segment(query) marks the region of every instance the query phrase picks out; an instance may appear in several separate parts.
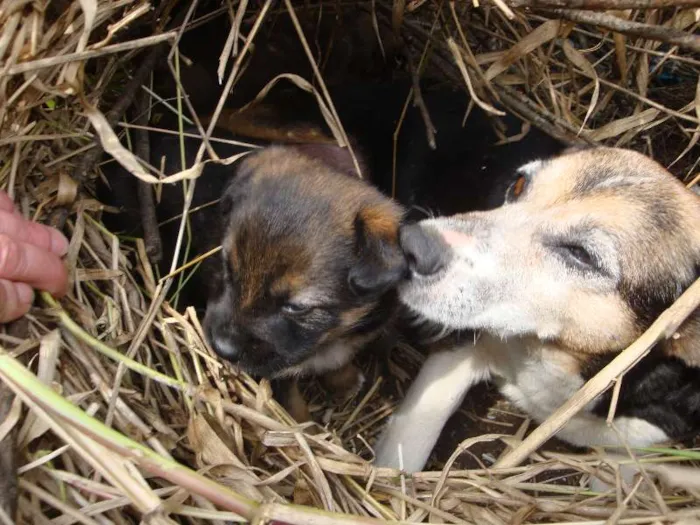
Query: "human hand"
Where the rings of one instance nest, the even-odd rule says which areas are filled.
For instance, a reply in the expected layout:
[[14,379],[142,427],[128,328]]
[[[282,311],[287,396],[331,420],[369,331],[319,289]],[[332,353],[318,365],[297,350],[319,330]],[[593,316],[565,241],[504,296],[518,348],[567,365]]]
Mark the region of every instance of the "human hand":
[[34,288],[47,291],[58,298],[68,292],[68,273],[61,257],[67,253],[68,241],[59,231],[53,228],[26,220],[17,212],[12,201],[6,193],[0,191],[0,323],[12,321],[27,313],[34,299]]

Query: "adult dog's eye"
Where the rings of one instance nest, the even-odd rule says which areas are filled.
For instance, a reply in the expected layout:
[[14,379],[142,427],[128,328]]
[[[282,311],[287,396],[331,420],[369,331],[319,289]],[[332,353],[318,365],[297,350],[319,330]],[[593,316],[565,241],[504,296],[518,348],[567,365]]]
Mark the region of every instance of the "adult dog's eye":
[[528,181],[526,175],[520,174],[516,180],[510,185],[506,192],[506,202],[513,202],[517,200],[524,192],[526,188]]
[[285,314],[298,316],[308,312],[312,309],[310,306],[293,303],[286,303],[282,308],[282,310]]
[[582,268],[590,268],[594,269],[597,268],[597,262],[590,252],[580,245],[572,244],[563,244],[558,246],[558,249],[568,261]]

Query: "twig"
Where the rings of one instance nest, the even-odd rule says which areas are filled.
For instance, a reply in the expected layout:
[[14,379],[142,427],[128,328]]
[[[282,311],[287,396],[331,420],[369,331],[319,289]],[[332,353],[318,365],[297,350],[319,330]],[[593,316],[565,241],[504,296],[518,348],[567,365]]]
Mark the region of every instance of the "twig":
[[155,46],[173,39],[174,33],[170,32],[159,35],[156,35],[126,42],[107,46],[100,49],[75,53],[35,60],[18,64],[10,68],[7,72],[7,76],[30,72],[67,63],[83,61],[120,52],[133,50],[151,46]]
[[700,306],[700,278],[678,298],[679,299],[658,318],[646,332],[590,380],[573,396],[536,429],[516,448],[495,464],[494,468],[511,468],[517,466],[558,431],[587,404],[609,388],[615,381],[643,358],[659,341],[671,337],[686,318]]
[[615,10],[638,9],[654,9],[667,7],[688,8],[700,6],[700,0],[506,0],[506,3],[515,8],[529,7],[534,8],[545,8],[552,7],[587,10]]
[[[161,44],[149,50],[147,55],[142,62],[131,80],[126,85],[122,94],[109,112],[105,115],[108,123],[113,129],[124,114],[126,110],[132,103],[136,94],[140,87],[146,80],[153,70],[158,59],[165,53],[166,47]],[[88,174],[93,168],[103,151],[103,149],[98,139],[96,139],[95,147],[89,150],[82,158],[75,173],[74,177],[80,184],[84,183],[87,179]]]
[[[160,261],[162,257],[162,241],[159,230],[155,207],[155,203],[152,185],[142,180],[138,180],[138,198],[147,256],[152,264]],[[135,107],[137,115],[135,123],[140,126],[147,126],[149,122],[149,115],[150,95],[145,91],[140,91],[135,100]],[[135,154],[145,161],[149,163],[150,153],[149,133],[143,128],[135,128],[134,132],[135,142]]]
[[414,66],[412,53],[408,44],[404,42],[404,51],[407,61],[412,82],[413,102],[414,107],[418,107],[426,129],[426,134],[428,143],[431,149],[436,150],[435,132],[437,131],[433,123],[421,92],[419,73]]
[[574,22],[594,25],[618,32],[651,40],[659,41],[679,46],[700,53],[700,36],[692,34],[676,29],[652,25],[621,19],[609,14],[579,11],[570,9],[551,9],[550,13],[555,14],[564,19]]
[[558,118],[547,111],[536,106],[529,98],[522,96],[516,91],[505,86],[496,86],[502,102],[506,107],[533,125],[556,139],[569,144],[580,144],[597,145],[597,143],[586,137],[577,134],[577,130],[566,121]]

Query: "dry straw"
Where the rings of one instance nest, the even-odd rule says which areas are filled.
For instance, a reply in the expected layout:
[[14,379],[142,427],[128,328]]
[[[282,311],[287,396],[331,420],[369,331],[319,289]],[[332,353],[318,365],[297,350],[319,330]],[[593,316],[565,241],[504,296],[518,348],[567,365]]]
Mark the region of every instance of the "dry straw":
[[[141,163],[128,146],[148,122],[125,122],[125,109],[141,99],[151,103],[148,65],[165,58],[177,79],[181,60],[174,47],[186,28],[199,22],[193,16],[197,2],[184,2],[180,20],[169,18],[177,0],[153,6],[142,0],[4,0],[0,2],[0,180],[26,216],[64,226],[72,239],[68,256],[73,282],[71,294],[60,303],[45,295],[28,316],[0,333],[0,465],[17,467],[19,518],[26,523],[223,523],[243,521],[331,524],[391,521],[467,524],[544,523],[691,523],[700,520],[699,472],[684,465],[700,460],[698,452],[673,448],[623,452],[623,457],[539,452],[540,445],[588,400],[615,383],[657,340],[669,336],[700,301],[698,282],[653,327],[549,420],[523,440],[528,420],[516,431],[464,440],[443,471],[420,473],[409,479],[393,471],[370,467],[371,444],[391,410],[378,381],[361,400],[330,413],[325,431],[315,434],[294,423],[271,397],[269,386],[219,363],[207,346],[195,311],[178,312],[164,299],[199,260],[157,278],[149,262],[153,247],[116,238],[98,221],[100,206],[85,192],[103,148],[146,184],[160,183],[157,170]],[[408,55],[410,72],[447,78],[469,91],[475,104],[494,115],[508,109],[532,124],[566,140],[635,147],[671,166],[689,185],[698,181],[700,122],[699,0],[504,0],[463,2],[367,1],[377,39],[388,26]],[[232,88],[244,73],[243,61],[258,34],[280,10],[289,12],[307,58],[313,62],[314,79],[287,75],[299,88],[313,91],[336,139],[348,141],[291,1],[282,2],[227,2],[214,16],[231,16],[231,32],[221,53],[219,73],[223,84]],[[197,176],[210,155],[214,118],[205,125],[193,118],[204,140],[196,164],[171,177],[193,194]],[[467,470],[450,467],[459,457],[488,442],[507,446],[496,467],[481,455],[482,468]],[[11,523],[13,492],[11,470],[0,471],[0,523]],[[395,351],[411,370],[395,367],[396,375],[406,382],[421,360],[416,351],[402,346]],[[166,103],[186,120],[189,101],[182,96]],[[586,482],[592,474],[607,483],[608,492],[596,493]],[[344,2],[306,3],[304,9],[343,8]],[[645,475],[631,480],[624,477],[626,463],[641,468]],[[186,222],[180,217],[179,251],[187,250]],[[420,108],[431,131],[429,111]],[[136,58],[140,69],[127,66]]]

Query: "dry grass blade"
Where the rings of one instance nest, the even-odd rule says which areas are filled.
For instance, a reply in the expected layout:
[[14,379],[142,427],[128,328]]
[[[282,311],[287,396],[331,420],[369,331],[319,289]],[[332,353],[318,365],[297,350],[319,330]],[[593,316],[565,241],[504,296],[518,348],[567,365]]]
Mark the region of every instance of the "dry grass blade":
[[[333,118],[335,128],[342,139],[342,142],[339,141],[340,145],[346,146],[351,155],[355,169],[360,179],[364,177],[360,165],[341,123],[323,78],[321,74],[310,50],[305,36],[300,24],[293,6],[290,0],[285,0],[285,5],[296,30],[300,41],[308,58],[313,71],[315,80],[319,83],[326,103]],[[323,116],[328,122],[328,117]]]
[[593,78],[595,83],[589,106],[580,128],[579,133],[583,131],[598,102],[600,91],[600,83],[594,67],[586,59],[584,55],[574,48],[568,40],[564,40],[562,44],[563,49],[566,56],[573,64],[586,73],[589,77]]
[[489,82],[507,70],[515,62],[558,36],[560,29],[560,22],[557,20],[551,20],[542,24],[524,37],[512,47],[505,52],[497,61],[493,63],[485,73],[485,77]]
[[35,60],[18,64],[11,67],[7,70],[7,75],[16,75],[36,71],[74,62],[80,62],[120,52],[130,51],[156,45],[173,40],[175,34],[171,32],[147,37],[118,44],[115,44],[94,50],[81,52],[71,53],[59,56]]
[[509,0],[509,4],[515,7],[558,7],[585,10],[616,10],[639,9],[657,9],[667,7],[700,7],[700,0]]
[[[693,134],[691,139],[686,147],[670,165],[669,167],[671,167],[677,163],[690,152],[694,149],[700,139],[700,124],[693,133]],[[700,119],[700,74],[696,85],[696,90],[694,103],[694,107],[696,116]]]
[[185,390],[189,388],[187,384],[160,373],[142,364],[130,359],[91,336],[72,320],[69,316],[51,296],[47,293],[42,293],[43,300],[53,308],[55,313],[59,318],[62,324],[76,337],[83,340],[97,351],[135,371],[141,373],[154,380],[172,387],[176,387]]
[[122,144],[102,113],[85,102],[86,108],[86,113],[97,134],[104,149],[109,154],[131,173],[142,181],[153,184],[165,184],[179,182],[183,180],[189,180],[197,178],[202,172],[204,165],[202,162],[196,163],[191,167],[173,175],[160,179],[146,172],[136,156],[126,148]]
[[293,74],[281,74],[269,81],[265,87],[259,93],[251,104],[262,101],[280,80],[287,80],[293,83],[296,87],[314,95],[318,104],[319,109],[325,121],[338,144],[343,147],[348,147],[347,138],[338,123],[337,119],[334,117],[333,112],[325,102],[323,94],[318,91],[312,84],[300,76]]
[[[203,477],[159,455],[150,449],[126,438],[119,433],[105,426],[81,411],[34,378],[31,374],[8,355],[4,350],[0,350],[0,377],[11,386],[13,390],[27,402],[32,402],[51,415],[68,421],[73,426],[115,451],[125,458],[129,458],[139,465],[153,473],[169,479],[178,479],[182,487],[188,487],[195,492],[207,496],[221,505],[243,516],[251,517],[253,513],[254,503],[246,500]],[[141,492],[137,490],[133,497],[138,499]],[[79,437],[84,440],[85,436],[74,434],[73,439]],[[83,441],[83,446],[89,446],[90,441]],[[52,418],[55,430],[58,423]],[[105,469],[104,474],[111,471]]]
[[238,54],[238,47],[237,45],[240,34],[240,28],[247,6],[247,0],[242,0],[237,7],[229,35],[219,57],[219,65],[217,72],[219,83],[223,81],[226,66],[230,57]]
[[[261,504],[243,497],[199,474],[169,459],[107,427],[89,416],[44,385],[5,351],[0,348],[0,377],[26,402],[34,405],[49,417],[54,430],[62,428],[62,433],[72,434],[72,438],[81,440],[80,446],[105,447],[132,461],[136,465],[155,475],[175,482],[180,486],[192,492],[206,497],[211,501],[250,520],[263,518],[292,523],[317,523],[321,525],[363,524],[378,525],[385,522],[375,519],[326,512],[309,507],[274,504]],[[132,494],[132,502],[136,502],[145,495],[143,487]],[[169,523],[151,511],[158,509],[149,509],[150,514],[156,523]],[[104,453],[93,457],[110,464]],[[118,474],[113,470],[104,470],[112,476]],[[115,463],[111,468],[119,468]],[[77,429],[81,434],[74,434]]]
[[465,64],[460,51],[456,43],[452,39],[448,39],[447,44],[458,68],[464,79],[469,92],[474,102],[485,111],[492,114],[500,116],[504,116],[505,112],[499,110],[481,100],[480,99],[475,92]]
[[630,35],[677,45],[695,52],[700,52],[700,36],[669,27],[662,27],[630,21],[623,20],[614,16],[602,13],[596,13],[577,11],[569,9],[556,9],[552,12],[567,20],[574,22],[589,24]]
[[659,110],[650,107],[649,109],[628,117],[623,118],[610,122],[600,128],[593,130],[588,133],[588,137],[596,141],[600,141],[615,137],[633,129],[642,127],[654,121],[660,114]]

